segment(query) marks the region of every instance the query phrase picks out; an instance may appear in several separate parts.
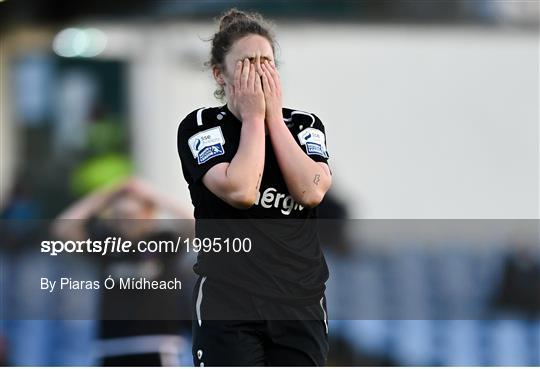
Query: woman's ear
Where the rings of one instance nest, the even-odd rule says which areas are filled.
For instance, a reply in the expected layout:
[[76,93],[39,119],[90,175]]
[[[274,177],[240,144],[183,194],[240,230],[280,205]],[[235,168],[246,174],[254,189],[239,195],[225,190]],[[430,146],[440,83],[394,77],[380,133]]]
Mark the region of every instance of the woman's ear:
[[213,69],[213,74],[214,78],[219,85],[224,85],[225,83],[224,77],[222,72],[220,68],[216,66],[214,66]]

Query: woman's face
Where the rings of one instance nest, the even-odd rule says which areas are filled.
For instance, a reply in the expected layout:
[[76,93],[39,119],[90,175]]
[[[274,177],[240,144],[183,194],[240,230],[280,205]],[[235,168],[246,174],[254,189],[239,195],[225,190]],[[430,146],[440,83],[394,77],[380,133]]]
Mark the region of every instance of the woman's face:
[[254,64],[259,55],[262,63],[265,59],[274,62],[274,56],[271,44],[265,37],[253,34],[242,37],[235,42],[226,56],[224,62],[224,70],[222,70],[218,67],[214,67],[214,76],[219,85],[234,84],[234,72],[237,61],[249,58]]

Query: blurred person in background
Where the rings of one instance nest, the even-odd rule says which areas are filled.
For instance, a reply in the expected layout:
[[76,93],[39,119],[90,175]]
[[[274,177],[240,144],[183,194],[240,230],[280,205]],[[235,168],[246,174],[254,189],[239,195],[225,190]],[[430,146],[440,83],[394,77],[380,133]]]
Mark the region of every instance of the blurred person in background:
[[319,236],[321,243],[323,247],[340,256],[345,256],[349,254],[351,246],[351,241],[347,239],[347,225],[346,221],[349,217],[349,211],[345,202],[332,191],[329,191],[324,198],[318,207],[318,218],[323,221],[318,222],[320,227]]
[[[189,331],[189,324],[181,320],[190,314],[188,308],[176,291],[156,291],[120,290],[116,287],[110,290],[101,289],[100,306],[101,323],[99,336],[98,355],[103,366],[164,366],[177,365],[180,352],[186,344],[181,335],[186,323]],[[153,241],[176,241],[179,235],[175,232],[159,229],[158,210],[166,210],[177,217],[184,219],[189,218],[182,208],[172,199],[160,193],[141,180],[133,178],[124,182],[94,191],[71,206],[58,217],[53,227],[53,234],[67,240],[103,240],[109,237],[120,237],[136,242],[140,240]],[[118,281],[119,277],[136,278],[144,277],[152,280],[167,280],[182,276],[179,267],[179,255],[172,255],[168,253],[137,253],[111,254],[99,258],[103,261],[102,272],[103,278],[111,276]]]
[[505,259],[501,281],[500,288],[496,293],[494,300],[494,307],[497,311],[522,315],[529,319],[540,319],[540,261],[538,253],[529,245],[518,241],[511,248]]
[[[331,185],[324,126],[315,114],[283,107],[281,85],[275,61],[275,40],[270,28],[259,14],[231,9],[221,17],[218,32],[213,36],[210,65],[215,79],[219,86],[214,96],[228,100],[226,105],[194,110],[183,119],[178,130],[178,149],[184,177],[188,184],[196,218],[198,238],[250,238],[253,248],[247,252],[199,252],[194,270],[200,276],[194,292],[193,351],[194,364],[198,366],[325,365],[328,352],[328,325],[324,293],[328,270],[317,236],[316,209]],[[203,222],[202,219],[241,219],[237,222]]]

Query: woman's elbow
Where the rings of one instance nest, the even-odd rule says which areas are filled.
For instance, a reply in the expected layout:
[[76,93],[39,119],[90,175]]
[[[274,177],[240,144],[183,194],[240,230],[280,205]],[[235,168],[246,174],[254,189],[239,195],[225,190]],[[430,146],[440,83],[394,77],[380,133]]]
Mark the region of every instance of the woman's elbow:
[[313,208],[319,205],[322,201],[326,192],[320,190],[316,190],[305,194],[299,202],[302,206],[310,208]]
[[256,200],[256,193],[252,193],[248,191],[236,191],[238,192],[233,192],[229,195],[228,202],[230,205],[238,209],[249,209],[255,204]]
[[319,205],[323,200],[326,193],[329,189],[331,185],[331,177],[323,181],[316,187],[311,190],[312,191],[304,192],[300,197],[300,201],[298,201],[301,205],[309,208],[313,208]]

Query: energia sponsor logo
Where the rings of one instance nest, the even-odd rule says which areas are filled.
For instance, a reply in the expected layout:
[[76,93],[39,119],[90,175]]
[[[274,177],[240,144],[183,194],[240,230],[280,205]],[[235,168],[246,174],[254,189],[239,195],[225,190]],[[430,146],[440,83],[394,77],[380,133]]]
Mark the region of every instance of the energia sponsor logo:
[[273,187],[269,187],[263,191],[258,193],[255,205],[259,205],[267,209],[271,208],[275,208],[280,209],[281,213],[285,215],[290,215],[293,210],[297,210],[300,211],[304,209],[304,207],[296,202],[291,195],[284,194],[279,192]]

